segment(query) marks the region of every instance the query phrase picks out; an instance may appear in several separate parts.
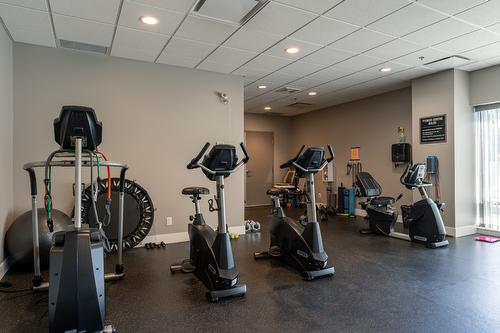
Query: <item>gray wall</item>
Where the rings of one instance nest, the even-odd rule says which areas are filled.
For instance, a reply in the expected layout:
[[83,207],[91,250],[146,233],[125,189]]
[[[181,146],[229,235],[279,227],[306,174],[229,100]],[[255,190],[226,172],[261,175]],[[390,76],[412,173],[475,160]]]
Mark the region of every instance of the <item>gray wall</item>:
[[500,101],[500,65],[490,67],[476,71],[470,73],[470,105],[476,105],[492,103]]
[[13,197],[13,182],[12,178],[13,174],[13,59],[12,42],[0,24],[0,185],[0,277],[3,272],[3,267],[2,263],[5,259],[4,248],[4,235],[11,221],[12,217],[14,204]]
[[[206,141],[216,141],[237,144],[243,140],[243,84],[240,78],[221,74],[68,51],[20,44],[14,46],[14,161],[15,213],[19,214],[30,208],[28,178],[21,166],[28,161],[45,159],[50,152],[58,148],[53,137],[52,121],[58,115],[62,105],[68,104],[85,105],[95,108],[99,119],[103,122],[103,143],[101,148],[113,160],[128,162],[130,168],[127,178],[134,179],[149,192],[157,209],[153,234],[158,234],[187,231],[188,216],[193,212],[192,202],[180,194],[183,187],[195,185],[208,186],[213,192],[215,187],[199,170],[186,170],[186,163],[198,153]],[[228,218],[229,225],[243,225],[244,216],[243,169],[226,181]],[[69,213],[72,208],[72,171],[56,171],[56,178],[63,179],[54,186],[54,207]],[[216,91],[226,92],[231,99],[230,104],[224,105],[217,99]],[[208,223],[216,225],[216,213],[207,213]],[[166,216],[173,216],[173,226],[166,226]],[[203,208],[207,208],[204,200]]]
[[[409,143],[412,137],[411,128],[411,92],[409,88],[395,91],[340,105],[294,117],[292,125],[293,139],[291,147],[292,151],[297,151],[301,144],[325,146],[330,143],[334,148],[336,156],[335,163],[338,186],[341,182],[346,186],[351,186],[351,177],[346,175],[346,166],[350,156],[350,148],[354,146],[361,146],[361,158],[364,170],[370,172],[383,188],[384,194],[388,196],[396,196],[400,193],[405,194],[399,204],[411,204],[411,193],[402,187],[399,180],[403,167],[394,168],[391,159],[391,144],[398,142],[398,126],[404,126],[407,130],[407,139]],[[323,183],[319,181],[319,175],[317,175],[318,202],[325,202],[326,189]]]
[[270,132],[274,133],[274,182],[281,182],[286,170],[281,170],[278,166],[290,158],[291,158],[291,143],[293,135],[291,130],[292,118],[286,117],[281,117],[252,114],[247,113],[244,117],[244,127],[245,131],[251,131]]

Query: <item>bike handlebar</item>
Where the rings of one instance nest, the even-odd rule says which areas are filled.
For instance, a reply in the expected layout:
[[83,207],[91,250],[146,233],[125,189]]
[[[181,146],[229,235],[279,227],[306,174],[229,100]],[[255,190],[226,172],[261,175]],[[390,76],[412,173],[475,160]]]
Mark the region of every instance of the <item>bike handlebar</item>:
[[246,164],[249,160],[250,158],[247,151],[246,147],[242,141],[240,144],[240,147],[242,151],[245,156],[242,160],[243,164]]
[[283,169],[289,167],[298,159],[302,152],[305,148],[305,144],[304,146],[303,144],[296,156],[284,163],[280,165],[280,168]]
[[[216,174],[218,172],[214,170],[212,170],[203,165],[199,163],[200,160],[203,156],[210,146],[210,142],[207,142],[202,149],[198,155],[190,161],[190,162],[187,166],[188,169],[202,168],[204,170],[212,174]],[[244,155],[244,158],[239,162],[236,165],[233,170],[229,170],[229,174],[234,172],[240,167],[248,162],[250,158],[247,151],[246,147],[243,142],[241,142],[240,147]]]
[[210,144],[211,143],[207,142],[197,156],[191,160],[189,164],[187,166],[188,169],[192,169],[200,167],[198,163],[210,146]]

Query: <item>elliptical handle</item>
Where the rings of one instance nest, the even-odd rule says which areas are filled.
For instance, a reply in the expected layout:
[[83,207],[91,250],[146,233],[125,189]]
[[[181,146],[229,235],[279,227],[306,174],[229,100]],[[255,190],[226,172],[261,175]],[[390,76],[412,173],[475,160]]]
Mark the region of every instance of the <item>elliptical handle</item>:
[[299,157],[305,148],[305,144],[304,146],[303,144],[296,156],[284,163],[280,165],[281,170],[282,169],[290,167]]
[[250,158],[245,145],[242,141],[240,144],[240,146],[242,151],[245,156],[242,160],[243,164],[246,164],[248,162]]
[[330,162],[334,160],[335,156],[334,151],[331,145],[328,145],[328,150],[330,154],[330,157],[325,160],[328,162]]
[[207,142],[202,149],[198,155],[190,161],[191,162],[187,165],[187,169],[194,169],[199,167],[199,165],[198,163],[210,146],[210,144],[211,143]]

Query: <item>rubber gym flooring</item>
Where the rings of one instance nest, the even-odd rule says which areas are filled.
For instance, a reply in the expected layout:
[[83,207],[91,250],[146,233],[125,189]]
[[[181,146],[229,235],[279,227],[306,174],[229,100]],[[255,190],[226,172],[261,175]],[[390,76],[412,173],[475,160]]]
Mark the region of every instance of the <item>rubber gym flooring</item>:
[[[336,276],[310,282],[304,281],[293,271],[273,261],[254,261],[252,252],[266,248],[269,238],[265,227],[262,232],[243,236],[232,243],[240,275],[240,280],[247,283],[247,297],[227,300],[216,304],[207,303],[204,298],[205,287],[191,274],[170,274],[169,265],[188,255],[188,243],[171,244],[164,249],[134,249],[124,253],[126,276],[124,280],[106,284],[107,317],[116,327],[119,332],[375,332],[500,332],[500,245],[475,242],[472,236],[456,239],[450,238],[449,248],[433,250],[400,240],[379,236],[360,236],[357,230],[365,225],[362,218],[350,219],[332,217],[321,225],[325,247],[336,269]],[[0,293],[0,332],[46,332],[48,326],[46,293]],[[25,288],[30,285],[31,273],[14,269],[4,278],[13,283],[13,288]],[[263,222],[270,208],[247,209],[247,218]],[[113,268],[113,256],[107,259],[108,266]]]

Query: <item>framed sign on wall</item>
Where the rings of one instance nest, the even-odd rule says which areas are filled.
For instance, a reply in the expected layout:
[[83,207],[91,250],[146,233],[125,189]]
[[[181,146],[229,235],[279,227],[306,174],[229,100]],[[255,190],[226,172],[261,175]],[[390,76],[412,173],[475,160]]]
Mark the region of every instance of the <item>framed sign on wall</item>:
[[422,144],[441,143],[446,142],[447,138],[446,133],[446,115],[443,114],[424,118],[420,118],[420,143]]

